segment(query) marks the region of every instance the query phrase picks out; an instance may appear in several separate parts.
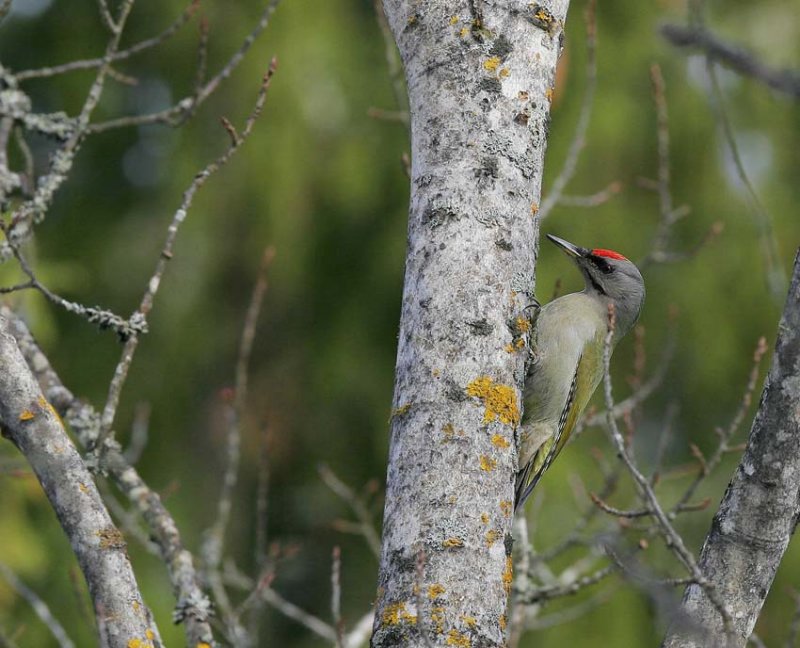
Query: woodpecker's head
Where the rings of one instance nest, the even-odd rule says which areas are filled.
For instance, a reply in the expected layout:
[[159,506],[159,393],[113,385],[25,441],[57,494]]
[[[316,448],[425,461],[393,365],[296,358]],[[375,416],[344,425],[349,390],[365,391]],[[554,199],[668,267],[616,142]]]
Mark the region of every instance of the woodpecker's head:
[[625,335],[633,326],[638,318],[645,298],[645,290],[643,278],[637,267],[623,255],[608,249],[589,249],[577,246],[555,236],[548,234],[548,239],[559,247],[572,258],[581,271],[586,281],[586,292],[605,302],[614,303],[617,322],[617,337]]

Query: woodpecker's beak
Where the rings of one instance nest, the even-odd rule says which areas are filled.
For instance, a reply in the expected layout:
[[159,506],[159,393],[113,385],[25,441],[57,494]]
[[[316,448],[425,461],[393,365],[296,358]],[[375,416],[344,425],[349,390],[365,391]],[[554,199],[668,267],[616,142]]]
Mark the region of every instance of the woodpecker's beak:
[[584,258],[590,252],[585,248],[579,247],[565,240],[550,234],[547,234],[547,238],[556,245],[562,249],[565,253],[574,258]]

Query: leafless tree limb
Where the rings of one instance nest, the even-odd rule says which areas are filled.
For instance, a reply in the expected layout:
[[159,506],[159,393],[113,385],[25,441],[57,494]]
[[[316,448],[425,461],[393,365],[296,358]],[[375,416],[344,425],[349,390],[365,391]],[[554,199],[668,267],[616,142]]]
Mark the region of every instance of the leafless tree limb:
[[29,461],[59,519],[60,524],[69,538],[87,582],[95,607],[103,621],[104,627],[102,636],[111,648],[124,648],[133,639],[153,643],[160,640],[150,612],[144,604],[127,554],[124,537],[114,525],[103,503],[92,476],[66,433],[59,417],[40,389],[13,337],[5,331],[7,324],[4,317],[0,316],[0,357],[3,369],[0,373],[0,422],[4,435],[16,445]]
[[765,84],[772,89],[785,93],[795,98],[800,98],[800,72],[789,69],[778,70],[766,65],[754,55],[738,46],[722,41],[709,31],[701,27],[686,27],[674,24],[661,25],[660,34],[671,44],[680,48],[689,48],[703,51],[708,58],[733,70],[742,75],[752,78]]
[[[668,648],[682,648],[705,645],[705,636],[717,634],[725,623],[709,593],[724,599],[732,617],[732,627],[735,632],[734,646],[743,646],[750,635],[776,572],[800,516],[800,457],[796,450],[800,442],[800,250],[795,259],[794,272],[780,324],[772,363],[753,424],[747,446],[715,516],[701,553],[699,565],[704,581],[713,585],[713,590],[691,586],[685,592],[682,607],[685,619],[675,619],[662,645]],[[697,627],[703,628],[705,634],[698,635]]]

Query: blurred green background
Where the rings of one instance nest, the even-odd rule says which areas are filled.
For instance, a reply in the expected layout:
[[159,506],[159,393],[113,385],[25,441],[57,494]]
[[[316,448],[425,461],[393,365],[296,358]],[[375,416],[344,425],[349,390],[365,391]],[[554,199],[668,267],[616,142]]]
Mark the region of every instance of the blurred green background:
[[[154,126],[113,131],[87,139],[30,252],[43,281],[66,298],[128,314],[135,308],[162,246],[167,225],[193,175],[228,145],[220,115],[242,125],[272,54],[280,60],[263,116],[243,150],[202,189],[183,228],[124,394],[116,428],[126,441],[138,402],[152,405],[149,442],[138,467],[147,481],[163,495],[192,551],[213,519],[224,466],[224,419],[220,391],[232,385],[239,333],[262,250],[269,243],[277,250],[254,350],[243,459],[228,547],[239,569],[252,574],[257,460],[265,426],[270,431],[269,540],[297,551],[281,560],[273,587],[288,599],[323,618],[330,619],[330,555],[335,544],[342,547],[344,617],[351,625],[370,608],[378,565],[362,539],[337,530],[350,511],[322,482],[316,468],[322,461],[357,490],[366,487],[379,524],[405,248],[408,184],[400,160],[409,145],[404,125],[368,117],[370,106],[395,110],[382,39],[370,0],[285,0],[246,60],[184,128]],[[736,174],[710,100],[703,60],[673,50],[656,35],[660,22],[686,20],[683,2],[601,2],[598,11],[598,89],[586,146],[568,194],[591,194],[617,181],[624,187],[611,201],[591,210],[557,207],[541,227],[582,245],[616,248],[635,260],[645,256],[658,223],[658,200],[638,179],[657,174],[656,121],[649,80],[651,62],[662,65],[669,107],[674,201],[692,209],[673,229],[672,250],[690,251],[719,220],[724,232],[689,261],[646,267],[648,299],[642,319],[650,373],[668,336],[669,312],[677,310],[678,348],[663,386],[636,416],[636,450],[643,467],[650,467],[668,406],[679,407],[660,494],[672,503],[694,473],[688,442],[710,454],[715,445],[714,427],[727,426],[740,402],[759,335],[772,345],[784,296],[770,295],[752,207]],[[788,273],[799,242],[800,109],[788,98],[723,70],[719,78],[746,169],[774,223],[782,269]],[[94,644],[69,576],[76,562],[40,489],[10,444],[3,444],[0,501],[1,559],[46,600],[80,647]],[[94,1],[14,0],[11,14],[0,26],[0,62],[18,70],[102,55],[106,36]],[[557,613],[604,589],[610,596],[575,620],[530,633],[523,646],[595,646],[600,632],[609,646],[654,646],[662,634],[664,602],[678,599],[680,591],[664,592],[662,601],[616,578],[579,597],[547,604],[541,616]],[[36,293],[13,297],[69,388],[101,406],[121,348],[113,335],[48,304]],[[116,67],[139,81],[132,87],[110,80],[94,119],[161,109],[192,91],[198,27],[195,20],[166,44]],[[799,67],[800,28],[794,3],[736,1],[711,4],[708,23],[721,35],[755,50],[768,64]],[[586,489],[597,491],[603,482],[589,451],[597,447],[612,459],[603,431],[588,429],[540,485],[533,539],[538,550],[557,543],[588,504],[568,486],[579,473]],[[577,121],[586,75],[584,2],[573,2],[553,113],[544,192],[561,167]],[[200,8],[210,24],[209,70],[219,69],[259,18],[261,3],[204,1]],[[184,634],[169,621],[174,600],[162,565],[131,538],[129,552],[167,645],[182,645]],[[795,606],[789,589],[800,566],[800,549],[791,546],[756,629],[768,646],[784,642]],[[93,74],[79,72],[24,84],[39,112],[79,110]],[[52,640],[27,605],[0,578],[0,629],[23,646],[47,646]],[[730,456],[697,495],[713,500],[707,511],[684,516],[678,523],[692,549],[698,550],[737,458]],[[184,8],[180,1],[136,4],[122,47],[161,31]],[[554,247],[544,245],[537,270],[537,295],[547,301],[559,279],[564,291],[580,288],[580,277]],[[260,628],[262,645],[315,646],[324,643],[296,624],[267,609]],[[625,397],[634,359],[630,339],[615,354],[616,395]],[[684,576],[657,543],[639,558],[657,574]],[[37,168],[43,169],[49,144],[36,139]],[[632,504],[626,480],[612,504]],[[18,279],[13,267],[0,268],[3,286]],[[557,572],[583,553],[579,549],[552,565]],[[598,530],[616,529],[615,521],[601,517]],[[737,439],[745,439],[752,408]],[[631,543],[639,538],[635,529],[624,532]]]

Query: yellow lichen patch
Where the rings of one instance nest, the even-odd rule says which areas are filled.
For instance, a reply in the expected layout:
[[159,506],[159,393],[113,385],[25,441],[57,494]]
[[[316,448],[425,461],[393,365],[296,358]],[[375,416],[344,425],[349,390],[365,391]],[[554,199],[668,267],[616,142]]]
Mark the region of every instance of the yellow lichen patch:
[[411,403],[407,403],[403,405],[393,409],[391,412],[390,418],[392,418],[406,414],[409,410],[411,406]]
[[502,574],[502,581],[505,592],[509,594],[511,590],[513,578],[513,562],[510,556],[506,558],[506,564]]
[[499,505],[502,513],[506,518],[510,517],[513,511],[513,503],[508,500],[502,500]]
[[[80,491],[84,493],[85,494],[89,492],[89,490],[86,484],[82,483],[79,482],[78,486]],[[134,602],[134,606],[138,605],[138,603]]]
[[406,602],[398,602],[387,605],[383,612],[382,619],[384,625],[397,625],[403,622],[416,623],[417,616],[409,613],[406,609]]
[[548,101],[548,102],[552,102],[554,94],[554,89],[551,87],[545,91],[545,96]]
[[433,631],[437,634],[442,634],[444,630],[445,613],[444,615],[445,608],[441,606],[434,606],[431,611],[431,620],[433,624]]
[[506,615],[501,615],[499,619],[499,625],[501,630],[504,631],[506,630],[507,622]]
[[205,642],[200,642],[198,643],[197,643],[195,648],[211,648],[211,646],[209,643]]
[[510,70],[506,67],[505,67],[501,69],[500,68],[499,75],[501,78],[505,78],[509,76],[510,74]]
[[544,8],[539,8],[537,12],[534,14],[534,18],[548,26],[554,21],[554,17],[548,12]]
[[495,72],[499,66],[501,61],[500,56],[494,56],[484,61],[483,66],[487,71],[491,72]]
[[455,537],[451,537],[446,539],[442,542],[442,546],[446,548],[460,548],[464,546],[464,542],[461,538]]
[[518,332],[523,333],[530,331],[531,327],[531,323],[529,319],[521,315],[516,318],[515,323],[515,327]]
[[492,529],[486,533],[486,539],[487,547],[492,547],[495,542],[503,535],[499,530]]
[[115,548],[124,548],[126,545],[123,534],[115,527],[110,526],[96,532],[96,534],[100,539],[100,548],[104,549]]
[[145,636],[146,636],[148,640],[152,641],[155,637],[155,633],[150,629],[148,628],[145,632]]
[[137,638],[133,638],[129,640],[127,644],[127,648],[144,648],[145,644],[141,639]]
[[471,642],[468,636],[459,632],[452,628],[448,633],[446,643],[449,646],[455,646],[458,648],[470,648]]
[[471,628],[475,628],[477,624],[477,619],[474,617],[467,615],[462,615],[460,618],[467,626]]
[[517,403],[516,391],[511,386],[495,383],[489,376],[481,376],[470,382],[467,387],[466,392],[469,396],[477,397],[483,401],[485,409],[483,422],[487,423],[499,419],[502,423],[515,425],[519,423],[520,413]]
[[510,446],[510,442],[506,438],[500,434],[494,434],[491,439],[491,443],[496,447],[501,448],[507,448]]
[[484,512],[484,513],[481,514],[481,520],[483,524],[488,524],[490,519],[488,514]]
[[452,25],[454,25],[458,23],[459,19],[460,18],[456,15],[453,15],[449,20],[449,24]]
[[437,377],[438,378],[441,374],[441,370],[439,369],[433,369],[431,373],[432,373],[433,377]]
[[530,210],[532,215],[535,216],[537,215],[539,211],[539,207],[538,203],[534,202],[532,204],[531,202]]
[[416,14],[412,14],[407,20],[407,25],[411,26],[417,23],[418,17]]
[[464,27],[459,31],[459,35],[461,38],[465,38],[469,33],[469,28],[465,27]]
[[19,415],[19,420],[24,422],[27,421],[33,420],[35,418],[35,414],[30,410],[26,409]]
[[482,455],[481,454],[479,464],[482,471],[489,472],[493,471],[496,467],[497,462],[493,459],[486,455]]
[[529,93],[526,91],[520,91],[518,94],[518,99],[521,101],[527,101],[529,98]]
[[434,599],[440,596],[446,592],[445,588],[440,584],[436,583],[429,586],[428,591],[428,596],[430,599]]
[[515,344],[518,349],[524,348],[525,344],[525,341],[521,338],[517,340]]
[[513,353],[515,349],[514,345],[510,343],[508,343],[504,348],[504,350],[508,353]]

